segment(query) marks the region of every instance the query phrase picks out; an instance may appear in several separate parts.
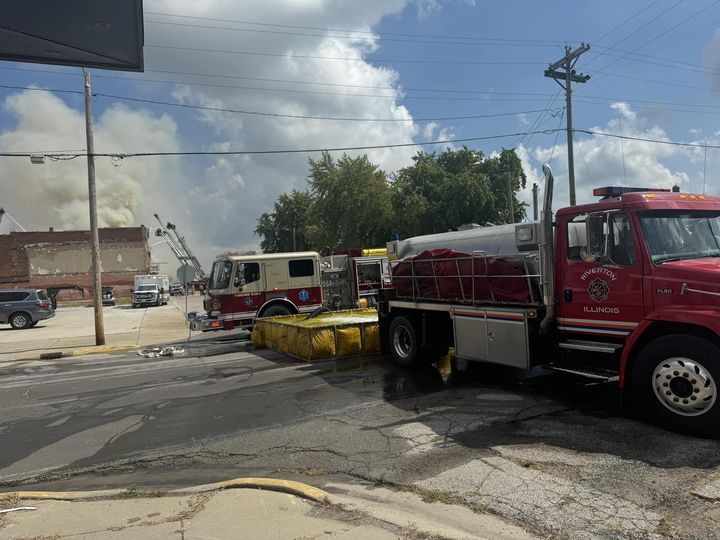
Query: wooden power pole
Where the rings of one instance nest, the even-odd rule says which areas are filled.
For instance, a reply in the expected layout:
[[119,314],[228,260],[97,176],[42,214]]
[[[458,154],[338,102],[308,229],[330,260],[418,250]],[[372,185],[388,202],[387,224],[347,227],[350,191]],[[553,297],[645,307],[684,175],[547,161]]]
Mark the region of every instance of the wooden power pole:
[[[563,58],[549,65],[548,69],[545,70],[544,75],[553,79],[565,90],[566,98],[567,140],[568,158],[569,192],[570,206],[576,205],[573,141],[572,110],[572,98],[571,100],[572,91],[571,82],[584,83],[590,79],[590,75],[576,74],[573,68],[579,56],[590,49],[590,44],[583,43],[573,51],[569,46],[565,46],[565,54]],[[559,70],[564,68],[564,72]]]

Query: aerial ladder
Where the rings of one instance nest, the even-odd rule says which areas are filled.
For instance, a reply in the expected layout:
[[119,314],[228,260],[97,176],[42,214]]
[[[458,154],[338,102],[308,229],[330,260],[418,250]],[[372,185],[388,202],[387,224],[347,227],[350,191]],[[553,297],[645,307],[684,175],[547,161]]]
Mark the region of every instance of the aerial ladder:
[[156,236],[163,237],[173,253],[182,264],[189,264],[195,270],[197,279],[207,279],[207,275],[202,268],[199,261],[192,252],[183,236],[178,235],[176,224],[168,222],[164,225],[158,214],[156,212],[154,215],[161,227],[156,230]]
[[0,224],[2,221],[3,216],[7,216],[7,218],[11,220],[21,231],[26,232],[26,229],[15,220],[4,208],[5,207],[0,207]]

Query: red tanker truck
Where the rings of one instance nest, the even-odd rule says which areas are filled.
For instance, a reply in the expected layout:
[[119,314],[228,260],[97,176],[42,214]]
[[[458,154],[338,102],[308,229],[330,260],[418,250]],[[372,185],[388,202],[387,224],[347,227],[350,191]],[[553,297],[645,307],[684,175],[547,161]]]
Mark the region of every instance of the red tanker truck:
[[454,347],[456,370],[464,370],[469,362],[484,362],[524,368],[543,366],[601,380],[618,381],[626,405],[666,428],[703,436],[720,435],[720,403],[717,396],[720,379],[720,197],[638,188],[610,187],[593,190],[599,202],[552,211],[553,176],[548,166],[543,167],[547,179],[541,221],[456,231],[388,243],[394,289],[384,291],[378,306],[382,349],[403,367],[434,361]]

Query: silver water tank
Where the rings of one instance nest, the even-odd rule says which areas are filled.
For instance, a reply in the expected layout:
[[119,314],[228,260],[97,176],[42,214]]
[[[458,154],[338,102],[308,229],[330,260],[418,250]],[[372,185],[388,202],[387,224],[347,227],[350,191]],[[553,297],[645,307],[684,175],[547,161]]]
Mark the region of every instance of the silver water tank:
[[483,251],[489,256],[502,256],[511,257],[520,255],[521,253],[517,246],[515,232],[517,224],[507,224],[487,227],[475,227],[462,230],[419,236],[388,243],[388,253],[394,250],[393,255],[400,259],[418,254],[426,250],[446,248],[461,252],[470,253],[477,251]]

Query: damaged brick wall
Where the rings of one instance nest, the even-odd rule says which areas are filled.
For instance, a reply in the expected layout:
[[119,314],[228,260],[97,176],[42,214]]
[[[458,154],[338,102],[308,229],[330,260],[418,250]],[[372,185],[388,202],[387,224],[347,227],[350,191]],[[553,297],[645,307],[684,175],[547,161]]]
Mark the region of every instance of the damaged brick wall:
[[[55,286],[77,285],[86,289],[85,298],[92,296],[91,282],[90,231],[51,231],[15,232],[0,236],[0,288],[25,287],[47,288]],[[134,275],[147,273],[150,260],[147,228],[142,227],[103,228],[99,230],[103,286],[113,286],[116,298],[129,297],[133,284]],[[81,292],[65,291],[58,296],[59,300],[81,298]]]

